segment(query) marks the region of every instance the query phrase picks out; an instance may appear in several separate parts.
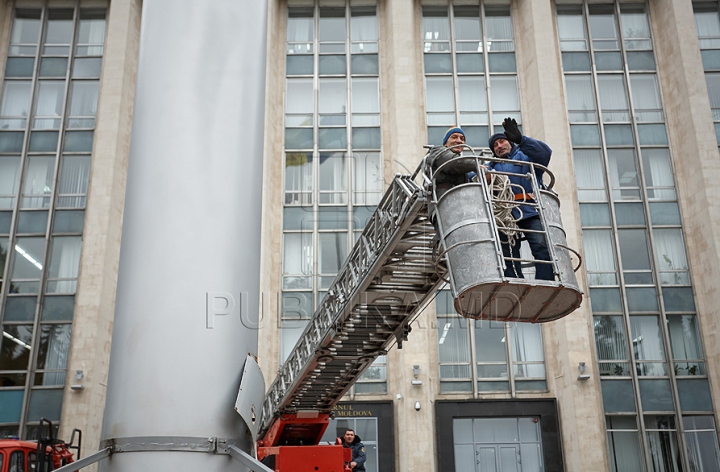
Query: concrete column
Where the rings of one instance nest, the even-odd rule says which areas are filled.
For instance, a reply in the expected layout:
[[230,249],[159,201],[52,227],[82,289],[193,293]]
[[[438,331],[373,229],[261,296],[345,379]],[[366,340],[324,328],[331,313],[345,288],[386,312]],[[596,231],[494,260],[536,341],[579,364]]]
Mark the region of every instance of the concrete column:
[[[66,386],[63,403],[60,438],[68,440],[73,427],[83,430],[83,456],[94,452],[99,444],[105,399],[113,322],[128,157],[129,151],[140,30],[141,0],[116,0],[110,4],[101,82],[87,207],[86,211],[81,262]],[[82,384],[85,390],[75,392],[68,387],[72,384]],[[79,381],[74,378],[78,370],[83,371],[83,379]],[[98,466],[92,465],[90,471],[96,470]]]
[[[249,452],[252,439],[234,407],[245,356],[257,353],[262,183],[262,143],[264,115],[267,1],[209,0],[179,4],[172,0],[144,0],[143,17],[129,165],[107,398],[102,439],[160,437],[224,438]],[[207,471],[246,470],[229,456],[196,452],[159,451],[141,454],[118,454],[101,463],[100,471],[145,470]],[[169,443],[168,439],[147,442]]]
[[[570,137],[564,95],[562,69],[555,24],[555,11],[552,1],[518,0],[514,11],[517,51],[518,73],[520,80],[524,133],[547,143],[554,151],[549,167],[556,177],[555,189],[560,196],[564,227],[569,246],[581,249],[581,232]],[[592,370],[595,357],[589,298],[585,297],[583,304],[578,311],[560,320],[544,325],[545,352],[549,387],[559,400],[564,458],[567,471],[608,470],[602,404],[598,374]],[[579,362],[585,362],[591,379],[587,381],[577,381]],[[580,275],[581,286],[586,286]]]
[[[424,99],[419,4],[411,0],[391,0],[380,5],[382,87],[381,91],[382,113],[383,151],[385,156],[386,182],[390,181],[395,173],[413,173],[426,153],[422,147],[426,142],[424,111]],[[402,350],[393,349],[388,357],[388,391],[392,396],[395,406],[396,470],[400,472],[421,470],[430,472],[436,470],[435,446],[436,438],[433,398],[434,380],[430,378],[431,366],[437,364],[436,358],[431,358],[428,347],[435,340],[435,333],[430,327],[435,318],[433,308],[428,308],[412,326],[408,342],[404,343]],[[423,380],[423,386],[412,386],[414,364],[420,366],[419,380]],[[415,410],[415,401],[420,403],[420,411]],[[397,400],[395,394],[399,394],[403,397]]]
[[716,412],[720,409],[720,334],[715,308],[720,306],[720,292],[717,288],[717,282],[720,278],[720,199],[716,196],[720,177],[720,161],[704,75],[691,0],[657,0],[649,3],[659,75],[662,89],[671,151],[674,161],[679,201],[696,298],[700,329],[708,362],[708,374]]

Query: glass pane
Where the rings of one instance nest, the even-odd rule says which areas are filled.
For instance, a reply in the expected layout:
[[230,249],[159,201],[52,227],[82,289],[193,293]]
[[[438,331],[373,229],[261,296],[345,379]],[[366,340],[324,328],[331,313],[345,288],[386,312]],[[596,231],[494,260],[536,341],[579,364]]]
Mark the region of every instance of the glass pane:
[[72,321],[75,302],[75,296],[47,296],[44,298],[41,319],[43,321]]
[[639,189],[638,172],[636,167],[635,154],[632,149],[616,149],[608,151],[608,162],[610,169],[610,179],[613,190],[613,196],[615,200],[630,199],[635,199],[639,198]]
[[633,71],[644,70],[655,70],[656,66],[653,51],[627,51],[627,61],[629,70]]
[[29,366],[32,336],[32,325],[2,325],[3,336],[0,340],[0,370],[27,370]]
[[288,149],[308,149],[313,147],[313,129],[293,128],[285,128],[285,147]]
[[71,85],[71,99],[69,109],[69,116],[95,116],[97,112],[97,108],[99,85],[99,81],[73,81]]
[[341,232],[339,233],[320,233],[318,238],[319,244],[318,268],[320,273],[329,274],[337,273],[347,257],[347,232]]
[[[440,363],[470,363],[469,335],[467,321],[466,319],[457,317],[451,317],[449,318],[438,318],[437,322],[438,336],[438,351]],[[467,376],[469,378],[469,370]]]
[[72,38],[73,28],[73,9],[53,9],[48,11],[48,21],[46,31],[45,44],[69,44]]
[[51,278],[69,278],[76,279],[78,275],[79,263],[81,251],[82,238],[79,236],[68,236],[64,237],[57,237],[53,238],[51,252],[50,267],[48,275]]
[[[35,131],[31,133],[29,148],[29,152],[49,152],[53,153],[57,151],[58,135],[58,131]],[[54,119],[49,120],[54,122]]]
[[[21,416],[23,397],[24,399],[24,390],[0,390],[0,423],[19,423]],[[7,375],[2,375],[3,381],[4,381]]]
[[645,230],[640,229],[636,230],[625,229],[623,230],[618,230],[618,239],[620,247],[620,252],[622,260],[622,266],[624,270],[650,270],[650,264],[646,234]]
[[[575,176],[578,189],[578,196],[580,201],[606,201],[605,182],[604,177],[603,160],[599,150],[593,149],[592,150],[576,149],[574,152]],[[598,129],[593,125],[596,131]]]
[[507,363],[506,346],[506,338],[504,326],[500,323],[487,323],[475,322],[475,347],[477,362],[502,361]]
[[632,145],[634,143],[632,131],[632,127],[629,125],[606,125],[605,128],[606,141],[608,146]]
[[93,144],[93,131],[67,131],[65,134],[65,141],[63,151],[66,152],[91,152]]
[[0,153],[19,153],[22,149],[24,136],[24,132],[20,131],[21,132],[0,132]]
[[15,13],[10,41],[13,44],[23,43],[28,44],[37,44],[39,40],[41,10],[29,9],[17,9]]
[[494,76],[490,78],[491,94],[491,98],[494,112],[509,111],[516,111],[520,110],[517,88],[517,77],[513,76],[508,77],[504,76]]
[[[594,323],[595,339],[598,359],[602,361],[625,361],[629,359],[627,345],[624,320],[622,316],[597,316],[593,317]],[[606,372],[601,367],[601,375],[623,375],[622,369],[618,374],[616,371]],[[612,364],[603,363],[602,366],[609,366]]]
[[44,238],[26,237],[16,239],[15,247],[14,262],[12,272],[12,279],[39,279],[42,272],[44,258],[45,242]]
[[591,70],[589,53],[585,52],[562,52],[562,58],[563,68],[565,72],[582,71],[589,71]]
[[347,147],[347,134],[345,128],[322,128],[318,130],[318,145],[320,149],[343,149]]
[[62,159],[59,185],[57,206],[67,208],[81,208],[85,206],[86,197],[88,186],[91,158],[89,155],[64,155]]
[[348,229],[348,210],[346,206],[340,207],[320,207],[318,215],[318,229]]
[[285,233],[284,239],[283,273],[296,275],[301,274],[312,275],[312,233]]
[[638,134],[640,145],[668,145],[668,139],[664,124],[640,124],[638,127]]
[[[12,117],[27,117],[29,113],[30,103],[31,86],[30,82],[6,81],[3,86],[3,92],[2,103],[0,106],[0,114],[3,118]],[[24,120],[3,120],[4,129],[24,128]]]
[[680,225],[680,220],[679,209],[676,202],[670,202],[666,203],[650,203],[650,212],[652,224],[655,226],[660,225]]
[[586,204],[580,204],[581,223],[583,227],[603,226],[610,226],[610,218],[609,209],[607,204]]
[[309,55],[288,55],[286,65],[286,75],[313,75],[313,56]]
[[324,75],[346,75],[346,64],[344,55],[321,55],[319,58],[319,74]]
[[68,62],[68,58],[59,58],[47,57],[41,59],[39,74],[40,77],[65,77],[67,72]]
[[99,78],[100,76],[102,58],[76,58],[74,61],[72,77],[75,78]]
[[663,295],[663,299],[666,311],[684,312],[694,312],[695,308],[692,288],[688,287],[666,287],[662,289]]
[[[645,288],[626,288],[626,295],[628,307],[630,313],[645,312],[656,312],[659,310],[658,306],[656,289],[653,287],[649,287]],[[628,279],[626,278],[626,284]]]
[[651,411],[674,411],[674,405],[670,385],[670,381],[665,379],[642,379],[638,381],[642,406],[642,410],[646,412]]
[[603,113],[603,121],[607,122],[618,121],[629,121],[629,108],[626,95],[624,79],[622,75],[598,75],[598,91],[600,98],[600,107]]
[[353,54],[351,57],[351,72],[353,75],[358,74],[368,74],[377,75],[379,70],[378,59],[378,54]]
[[517,68],[516,66],[515,53],[495,53],[488,56],[489,66],[489,72],[516,72]]
[[318,37],[320,41],[345,41],[346,34],[345,31],[345,8],[320,8],[320,17],[318,31]]
[[668,150],[663,148],[653,148],[651,149],[643,149],[642,154],[645,182],[648,189],[648,198],[654,200],[674,200],[676,197],[674,186],[673,170]]
[[632,382],[629,380],[602,380],[601,383],[603,402],[605,412],[632,412],[636,411]]
[[702,411],[713,412],[712,398],[710,391],[709,384],[707,379],[678,379],[677,383],[681,409],[684,411]]
[[607,435],[608,449],[608,457],[611,468],[611,472],[640,472],[644,471],[642,450],[640,448],[640,441],[639,432],[635,431],[631,432],[613,431],[608,431]]
[[[631,335],[633,339],[633,347],[636,359],[639,360],[665,361],[665,355],[662,334],[660,330],[659,321],[657,316],[642,316],[634,315],[630,317],[631,331]],[[653,367],[647,367],[658,365],[648,363],[639,365],[647,366],[639,375],[665,375],[665,369],[661,369]]]
[[452,78],[448,77],[426,77],[426,108],[427,112],[455,112],[454,100]]
[[37,297],[8,297],[6,300],[4,316],[3,321],[33,321],[35,317],[35,311],[37,303]]
[[56,211],[53,223],[53,233],[82,233],[84,225],[84,211]]
[[[368,152],[366,153],[354,153],[353,157],[354,167],[354,189],[353,204],[360,205],[377,204],[381,196],[384,184],[383,179],[383,164],[379,153]],[[360,228],[364,228],[364,223]]]
[[348,163],[344,153],[321,153],[320,157],[319,180],[319,188],[321,192],[326,191],[338,192],[339,196],[329,196],[329,200],[321,203],[345,203],[348,182]]
[[9,57],[6,62],[5,77],[32,77],[35,62],[35,58],[15,57]]
[[[71,324],[43,324],[40,328],[40,337],[36,365],[37,369],[58,370],[67,368],[67,361],[69,353],[71,330]],[[52,385],[55,383],[44,383]],[[45,379],[46,382],[52,379]]]
[[31,390],[28,414],[28,421],[33,422],[38,422],[42,417],[54,422],[61,420],[60,419],[63,393],[63,389],[44,389],[40,390]]
[[620,52],[605,52],[599,51],[595,53],[595,66],[598,71],[615,71],[623,69],[622,64],[622,57]]
[[18,216],[17,233],[39,233],[44,234],[47,226],[48,212],[46,211],[21,211]]
[[643,206],[641,203],[615,203],[616,220],[618,225],[621,226],[645,226],[646,222]]
[[28,163],[23,188],[23,199],[22,206],[25,208],[48,208],[53,182],[53,174],[55,158],[51,156],[28,157]]
[[313,230],[313,223],[315,219],[312,207],[285,207],[283,210],[283,230]]
[[573,146],[600,146],[600,135],[597,125],[570,125],[571,134],[571,138]]
[[619,289],[613,288],[592,288],[589,290],[592,309],[593,313],[599,313],[608,312],[612,313],[617,312],[623,312]]
[[[481,53],[471,54],[456,54],[456,64],[457,72],[462,73],[480,73],[484,72],[484,65],[483,56]],[[427,73],[432,71],[426,70]],[[445,72],[443,71],[434,71],[437,72]]]
[[467,77],[458,77],[459,108],[461,112],[487,112],[487,100],[485,92],[485,81],[483,77],[476,77],[471,76]]
[[379,149],[381,146],[381,137],[380,128],[353,128],[352,131],[353,147],[356,149]]

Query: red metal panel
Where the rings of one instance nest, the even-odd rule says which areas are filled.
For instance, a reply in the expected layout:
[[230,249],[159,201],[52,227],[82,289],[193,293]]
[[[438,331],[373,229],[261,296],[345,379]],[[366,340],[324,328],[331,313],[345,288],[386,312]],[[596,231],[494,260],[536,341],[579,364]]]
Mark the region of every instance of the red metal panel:
[[352,454],[351,449],[336,445],[317,445],[315,446],[285,446],[262,448],[258,448],[258,458],[275,455],[274,472],[346,472],[350,470],[344,466],[351,461]]

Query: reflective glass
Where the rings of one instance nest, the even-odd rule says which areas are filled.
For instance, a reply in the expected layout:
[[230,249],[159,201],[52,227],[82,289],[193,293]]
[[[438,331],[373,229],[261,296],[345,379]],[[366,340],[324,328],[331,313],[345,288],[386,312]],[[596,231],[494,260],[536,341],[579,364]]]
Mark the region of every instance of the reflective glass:
[[601,386],[604,409],[606,413],[621,412],[634,412],[636,411],[633,387],[631,380],[601,380]]
[[18,216],[17,233],[21,234],[25,233],[30,234],[38,234],[36,233],[44,234],[47,226],[48,212],[46,211],[21,211]]
[[5,76],[14,78],[19,77],[32,77],[35,61],[35,59],[31,57],[9,57],[6,61]]
[[53,223],[53,233],[81,233],[84,226],[84,211],[56,211]]
[[75,302],[75,296],[44,296],[41,319],[43,321],[72,321]]
[[563,70],[567,72],[584,71],[590,71],[591,69],[589,53],[585,52],[562,52],[562,58]]
[[377,75],[379,70],[378,58],[378,54],[353,54],[351,57],[351,72],[353,75],[358,74],[366,74]]
[[40,279],[42,272],[44,260],[45,244],[45,239],[36,237],[23,237],[17,239],[14,248],[15,252],[14,256],[14,262],[12,270],[12,279]]
[[448,73],[452,72],[452,63],[450,54],[425,53],[424,56],[424,69],[425,73]]
[[346,63],[344,55],[321,55],[319,58],[319,74],[324,75],[346,75]]
[[[670,381],[665,379],[639,379],[639,390],[643,412],[658,411],[666,411],[670,412],[674,411],[674,405],[670,385]],[[650,427],[646,423],[646,427]]]
[[[483,55],[479,52],[474,54],[456,54],[456,64],[457,72],[462,73],[480,73],[484,72],[484,66]],[[432,71],[426,70],[427,73]]]
[[37,303],[37,296],[29,297],[23,296],[25,297],[8,297],[6,300],[3,321],[33,321],[35,317],[35,311]]
[[55,423],[60,420],[60,416],[62,403],[63,389],[39,389],[37,390],[32,390],[30,394],[30,400],[28,410],[28,421],[33,422],[37,422],[43,417]]
[[314,59],[312,55],[288,55],[286,62],[286,71],[287,75],[309,75],[313,74],[313,69]]
[[695,307],[692,288],[688,287],[664,287],[662,290],[665,310],[669,312],[695,312]]
[[339,233],[320,233],[318,239],[319,243],[318,252],[318,268],[320,273],[330,274],[337,273],[347,257],[347,232],[341,232]]
[[28,370],[31,352],[32,332],[32,325],[2,325],[3,336],[0,340],[0,370]]
[[592,309],[593,313],[611,312],[609,313],[623,312],[619,289],[613,288],[591,288],[589,291]]
[[65,134],[65,140],[63,150],[65,152],[91,152],[92,150],[94,134],[92,131],[67,131]]
[[624,229],[618,231],[618,238],[620,249],[620,253],[622,261],[622,266],[624,270],[650,270],[650,260],[648,254],[648,248],[646,231],[641,229]]
[[[641,288],[626,288],[626,295],[629,313],[644,312],[656,312],[659,310],[658,305],[656,289],[653,287],[645,287]],[[626,276],[626,283],[631,283]],[[652,283],[652,279],[649,279],[647,283]]]
[[40,77],[65,77],[67,72],[68,62],[68,58],[57,58],[47,57],[41,59],[39,74]]

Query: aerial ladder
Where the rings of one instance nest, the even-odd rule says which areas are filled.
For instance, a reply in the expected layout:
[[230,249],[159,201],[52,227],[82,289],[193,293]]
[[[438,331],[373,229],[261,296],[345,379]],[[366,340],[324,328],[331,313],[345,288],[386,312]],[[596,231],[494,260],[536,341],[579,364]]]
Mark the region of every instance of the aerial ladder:
[[[412,175],[396,175],[313,317],[267,391],[258,428],[257,458],[274,471],[343,471],[343,464],[350,461],[348,448],[318,444],[331,418],[333,408],[374,360],[396,344],[400,348],[410,332],[412,323],[445,283],[450,284],[457,312],[469,318],[503,321],[542,323],[566,316],[579,307],[582,296],[574,274],[579,266],[579,255],[567,245],[560,218],[559,201],[552,189],[554,178],[547,168],[527,162],[527,173],[519,177],[531,181],[534,197],[504,199],[485,180],[486,173],[512,175],[488,170],[482,163],[499,160],[486,151],[477,156],[469,147],[467,152],[475,159],[477,180],[453,187],[437,199],[435,178],[449,162],[434,170],[428,166],[428,155]],[[504,277],[505,262],[497,231],[519,236],[521,231],[495,219],[492,209],[499,205],[512,206],[533,205],[539,213],[556,281],[547,281]],[[537,168],[544,170],[551,180],[546,186],[535,177]],[[572,267],[572,254],[577,256],[578,266]],[[526,265],[538,261],[522,260]]]
[[[401,349],[417,317],[446,283],[450,287],[458,314],[470,318],[509,322],[541,323],[556,320],[578,309],[583,298],[574,273],[580,266],[580,254],[568,247],[560,218],[559,199],[552,189],[555,180],[551,172],[539,164],[516,162],[528,167],[525,175],[490,171],[483,163],[500,160],[485,150],[478,155],[468,146],[461,159],[474,158],[477,179],[455,186],[438,196],[435,179],[452,160],[433,170],[426,156],[412,175],[396,175],[318,308],[266,393],[258,363],[249,355],[244,368],[235,409],[248,425],[257,449],[252,454],[212,437],[205,446],[208,452],[228,454],[255,472],[350,472],[351,449],[336,445],[319,445],[335,406],[379,355],[384,355],[394,345]],[[521,231],[493,213],[499,206],[510,210],[521,205],[532,205],[538,212],[550,254],[550,261],[555,281],[505,277],[505,262],[498,231],[520,238]],[[72,472],[117,453],[158,448],[154,444],[126,445],[112,441],[95,454],[60,468],[55,472]],[[527,194],[522,189],[510,199],[489,184],[486,175],[528,179],[534,192]],[[177,444],[160,446],[174,450],[197,450],[198,445]],[[538,168],[550,177],[547,185],[537,179]],[[529,266],[539,261],[511,259]],[[573,267],[573,253],[578,264]]]

